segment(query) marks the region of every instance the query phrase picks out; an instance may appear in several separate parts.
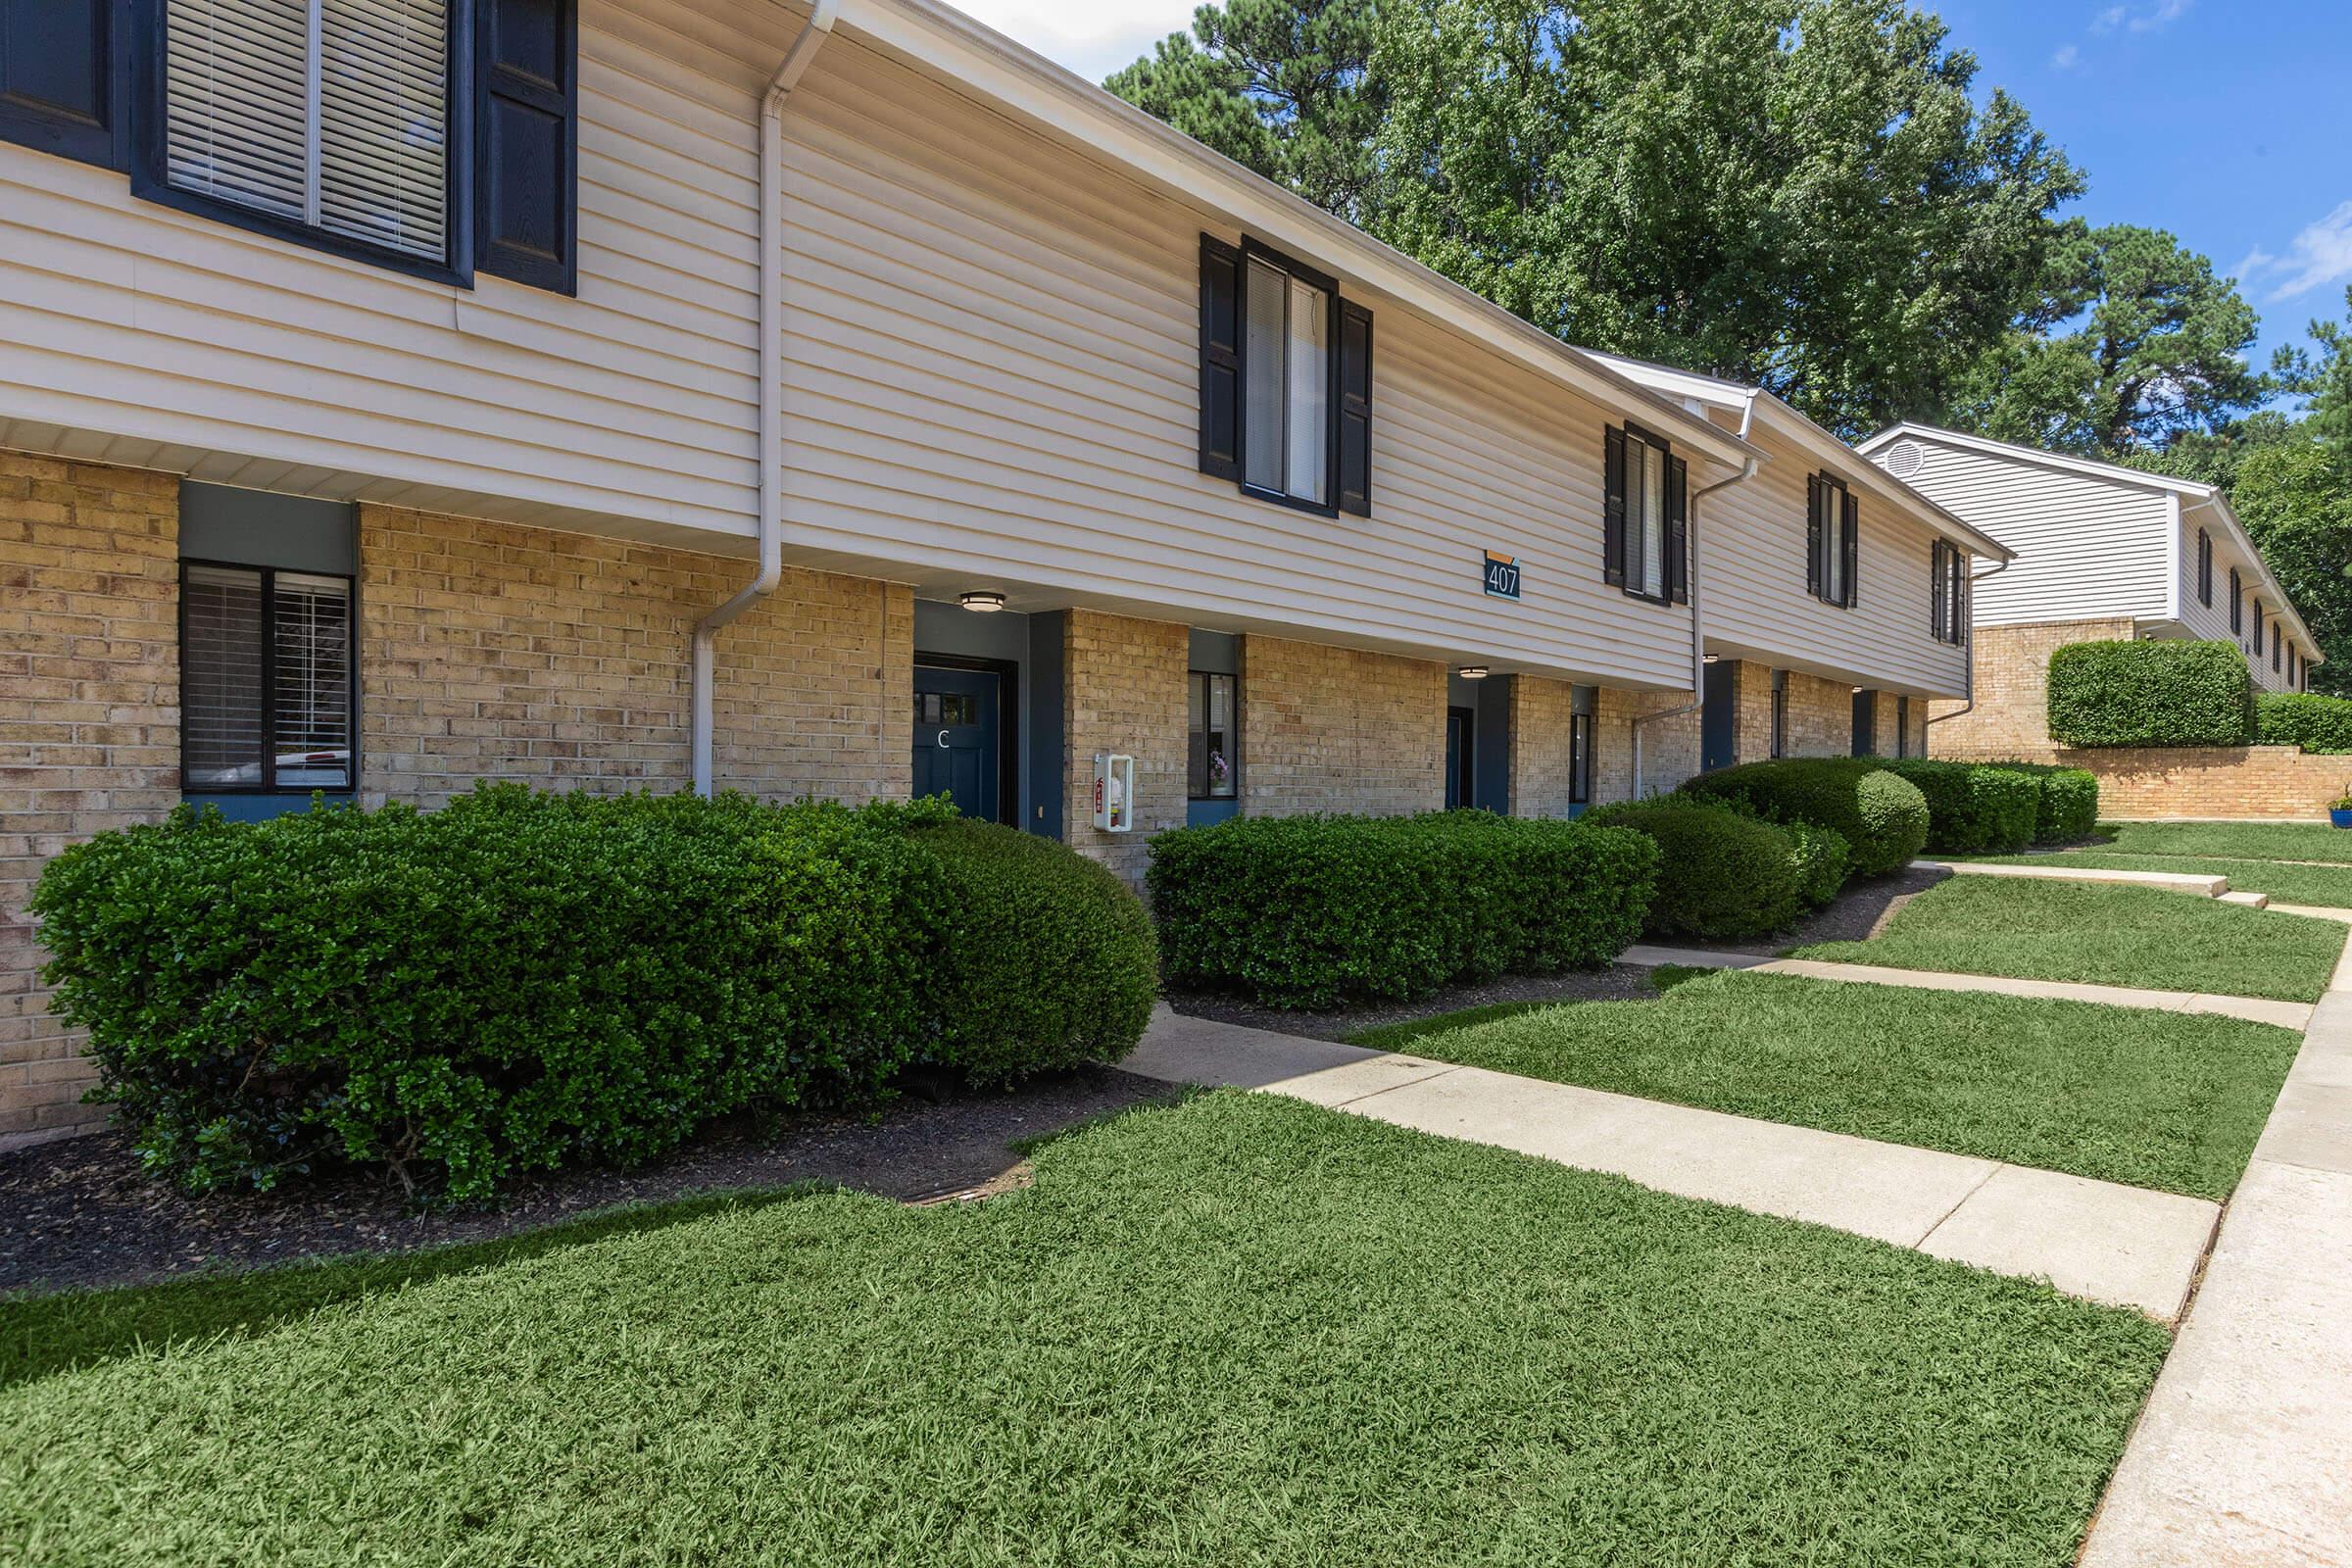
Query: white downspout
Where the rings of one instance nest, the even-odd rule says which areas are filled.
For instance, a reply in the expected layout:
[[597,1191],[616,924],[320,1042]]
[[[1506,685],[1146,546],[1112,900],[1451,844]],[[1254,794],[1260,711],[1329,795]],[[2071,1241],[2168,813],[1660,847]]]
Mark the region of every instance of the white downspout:
[[832,31],[841,0],[816,0],[815,8],[768,82],[762,99],[760,124],[759,312],[758,514],[756,532],[757,573],[739,591],[698,620],[691,637],[690,751],[693,789],[698,795],[710,796],[713,781],[713,672],[716,632],[779,585],[782,568],[782,499],[780,453],[782,428],[781,263],[783,216],[782,167],[783,157],[782,116],[785,102]]
[[[1642,734],[1644,724],[1690,713],[1703,709],[1705,661],[1701,578],[1698,568],[1698,501],[1718,491],[1753,478],[1760,465],[1752,454],[1744,459],[1741,470],[1690,494],[1686,501],[1686,522],[1690,597],[1691,701],[1680,707],[1635,717],[1631,727],[1632,798],[1642,799],[1644,779]],[[1759,392],[1747,391],[1738,435],[1744,444],[1749,438]]]
[[1961,707],[1946,713],[1931,715],[1926,721],[1927,726],[1968,714],[1974,708],[1974,660],[1973,617],[1976,584],[2008,568],[2014,563],[2014,558],[1994,562],[1989,569],[1980,573],[1972,570],[1968,580],[1969,590],[1967,607],[1971,623],[1965,630],[1967,659],[1964,667],[1964,701]]

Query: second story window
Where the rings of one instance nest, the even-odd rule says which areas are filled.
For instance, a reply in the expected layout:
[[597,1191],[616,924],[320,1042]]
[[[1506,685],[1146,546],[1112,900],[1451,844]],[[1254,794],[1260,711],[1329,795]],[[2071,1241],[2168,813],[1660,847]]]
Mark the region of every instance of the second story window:
[[165,0],[163,174],[169,186],[363,246],[436,264],[450,259],[450,0]]
[[2214,559],[2212,543],[2208,531],[2200,527],[2197,537],[2197,578],[2199,601],[2201,605],[2210,608],[2213,603],[2214,577]]
[[1858,602],[1856,582],[1858,560],[1858,506],[1844,482],[1827,473],[1815,474],[1809,482],[1807,544],[1808,589],[1820,601],[1842,608],[1854,608]]
[[2230,572],[2230,621],[2232,634],[2242,636],[2244,616],[2242,580],[2238,569],[2233,567]]
[[1936,640],[1957,646],[1967,642],[1969,625],[1968,587],[1968,554],[1947,541],[1936,540],[1932,550],[1931,618],[1932,632]]
[[1335,280],[1250,241],[1237,248],[1204,234],[1201,239],[1200,420],[1200,467],[1203,472],[1238,481],[1246,492],[1330,514],[1370,514],[1372,315],[1362,307],[1341,297]]
[[1610,427],[1604,433],[1604,580],[1620,585],[1628,595],[1665,603],[1688,603],[1688,469],[1685,461],[1673,455],[1670,444],[1638,427]]
[[2257,596],[2252,602],[2252,652],[2258,658],[2264,653],[2264,608],[2261,600]]

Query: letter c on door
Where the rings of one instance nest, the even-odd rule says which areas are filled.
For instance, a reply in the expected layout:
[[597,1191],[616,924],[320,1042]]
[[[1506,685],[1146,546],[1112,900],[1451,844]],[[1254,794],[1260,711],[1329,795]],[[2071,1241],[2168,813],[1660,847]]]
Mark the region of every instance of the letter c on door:
[[941,749],[948,749],[950,745],[949,731],[943,729],[939,733],[937,744]]

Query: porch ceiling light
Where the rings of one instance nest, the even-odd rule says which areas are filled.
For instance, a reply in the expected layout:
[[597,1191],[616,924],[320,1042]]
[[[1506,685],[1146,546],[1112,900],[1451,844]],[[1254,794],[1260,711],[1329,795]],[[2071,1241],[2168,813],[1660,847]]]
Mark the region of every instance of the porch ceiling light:
[[961,607],[970,612],[987,613],[1002,611],[1005,604],[1004,596],[1001,593],[986,591],[969,591],[961,594],[959,600]]
[[1461,678],[1469,680],[1482,680],[1488,677],[1490,672],[1488,666],[1480,665],[1461,666],[1456,672]]

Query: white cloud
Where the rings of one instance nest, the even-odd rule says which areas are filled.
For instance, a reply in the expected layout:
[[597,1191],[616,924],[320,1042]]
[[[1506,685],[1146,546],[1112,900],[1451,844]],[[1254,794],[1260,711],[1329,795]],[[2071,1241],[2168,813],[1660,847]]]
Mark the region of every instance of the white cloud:
[[2240,265],[2237,274],[2241,282],[2249,285],[2259,276],[2276,284],[2267,298],[2273,302],[2285,300],[2334,282],[2352,278],[2352,200],[2346,200],[2319,220],[2305,226],[2289,243],[2284,254],[2275,256],[2257,247]]
[[2077,45],[2070,43],[2060,47],[2053,56],[2052,63],[2055,68],[2063,71],[2070,69],[2078,63],[2080,51]]
[[[2104,37],[2123,31],[2138,34],[2160,30],[2179,19],[2190,10],[2196,0],[2147,0],[2143,5],[2119,3],[2109,5],[2095,14],[2086,30],[2089,36]],[[2060,48],[2056,62],[2062,69],[2075,64],[2080,52],[2073,44]]]
[[2105,33],[2113,31],[2124,24],[2129,13],[2127,6],[2118,4],[2107,8],[2094,19],[2089,30],[2094,33]]
[[2132,17],[2128,24],[2131,31],[2143,32],[2161,28],[2179,18],[2191,8],[2194,0],[2161,0],[2150,11]]
[[1098,80],[1149,51],[1155,41],[1170,32],[1190,30],[1194,0],[953,0],[965,13],[1089,79]]

